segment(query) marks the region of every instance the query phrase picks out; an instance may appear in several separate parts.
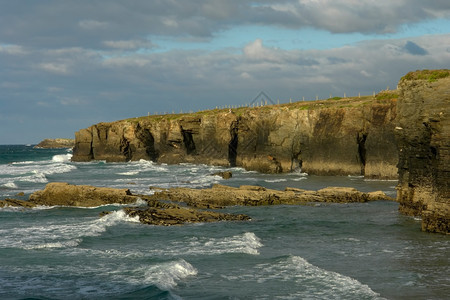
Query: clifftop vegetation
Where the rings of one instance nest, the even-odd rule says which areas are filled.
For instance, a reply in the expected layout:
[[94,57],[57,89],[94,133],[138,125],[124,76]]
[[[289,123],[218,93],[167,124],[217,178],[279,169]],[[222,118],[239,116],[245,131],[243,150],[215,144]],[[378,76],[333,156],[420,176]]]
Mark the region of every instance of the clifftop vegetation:
[[450,76],[450,70],[448,69],[443,69],[439,70],[419,70],[407,73],[406,75],[401,78],[401,81],[406,80],[426,80],[429,82],[434,82],[438,80],[438,79],[445,78]]

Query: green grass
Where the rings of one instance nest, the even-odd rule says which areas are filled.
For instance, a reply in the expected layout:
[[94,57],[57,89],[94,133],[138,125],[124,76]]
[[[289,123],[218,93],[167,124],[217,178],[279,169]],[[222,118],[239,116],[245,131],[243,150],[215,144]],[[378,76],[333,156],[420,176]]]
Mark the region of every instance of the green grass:
[[450,70],[446,69],[443,69],[439,70],[419,70],[412,72],[407,73],[406,75],[401,78],[402,82],[404,80],[426,80],[429,82],[434,82],[440,79],[445,78],[450,76]]
[[382,91],[375,96],[376,100],[386,100],[397,99],[399,96],[397,91],[395,90],[393,91]]

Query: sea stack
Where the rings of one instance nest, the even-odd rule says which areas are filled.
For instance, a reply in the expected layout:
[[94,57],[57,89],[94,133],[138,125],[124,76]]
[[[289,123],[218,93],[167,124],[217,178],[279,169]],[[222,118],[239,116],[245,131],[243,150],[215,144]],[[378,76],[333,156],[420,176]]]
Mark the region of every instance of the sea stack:
[[399,84],[400,94],[397,110],[397,124],[396,129],[399,151],[399,159],[398,170],[399,174],[398,197],[400,204],[400,211],[408,215],[422,216],[422,230],[432,232],[449,233],[450,213],[450,76],[449,70],[411,72],[403,77]]

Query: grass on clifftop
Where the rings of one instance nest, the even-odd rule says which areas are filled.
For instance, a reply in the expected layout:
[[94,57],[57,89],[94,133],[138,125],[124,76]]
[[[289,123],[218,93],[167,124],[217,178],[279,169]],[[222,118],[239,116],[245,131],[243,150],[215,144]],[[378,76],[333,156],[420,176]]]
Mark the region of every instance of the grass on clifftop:
[[450,70],[446,69],[443,69],[439,70],[419,70],[412,72],[407,73],[406,75],[401,78],[401,80],[426,80],[429,82],[434,82],[438,80],[438,79],[445,78],[450,76]]
[[[373,96],[367,96],[345,97],[346,98],[336,97],[326,99],[311,101],[298,101],[290,103],[283,103],[274,105],[270,105],[251,107],[244,106],[236,108],[231,108],[232,112],[239,117],[249,111],[266,111],[282,109],[285,110],[311,110],[327,108],[340,108],[358,107],[366,105],[381,104],[385,104],[391,101],[396,101],[398,97],[398,90],[387,90],[385,91],[381,91],[377,94]],[[206,110],[195,112],[173,114],[151,115],[126,119],[125,121],[136,123],[143,121],[157,122],[177,120],[185,117],[196,118],[196,117],[200,118],[206,115],[214,115],[229,112],[230,108],[215,108],[217,109]]]

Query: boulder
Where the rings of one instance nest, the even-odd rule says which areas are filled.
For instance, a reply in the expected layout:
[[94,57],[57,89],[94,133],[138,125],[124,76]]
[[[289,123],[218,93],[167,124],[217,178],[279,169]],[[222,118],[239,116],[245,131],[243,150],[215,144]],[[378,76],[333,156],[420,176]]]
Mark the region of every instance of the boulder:
[[217,172],[211,175],[215,176],[219,176],[223,178],[224,179],[228,179],[232,178],[232,172],[230,171],[225,171],[221,172]]

